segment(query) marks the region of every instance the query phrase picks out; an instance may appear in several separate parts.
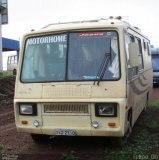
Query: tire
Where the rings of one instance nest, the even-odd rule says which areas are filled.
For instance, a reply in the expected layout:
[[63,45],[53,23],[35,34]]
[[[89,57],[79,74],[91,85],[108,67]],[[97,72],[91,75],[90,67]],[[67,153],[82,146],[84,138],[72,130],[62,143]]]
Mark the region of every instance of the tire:
[[50,136],[49,135],[37,134],[31,134],[31,136],[34,142],[37,143],[41,143],[48,142],[50,140]]
[[124,136],[122,137],[117,137],[113,139],[113,143],[115,144],[112,144],[118,147],[122,147],[126,145],[130,136],[132,132],[132,113],[130,112],[128,119],[128,128]]
[[145,113],[147,109],[148,105],[149,94],[147,94],[147,96],[144,109],[143,108],[143,113]]

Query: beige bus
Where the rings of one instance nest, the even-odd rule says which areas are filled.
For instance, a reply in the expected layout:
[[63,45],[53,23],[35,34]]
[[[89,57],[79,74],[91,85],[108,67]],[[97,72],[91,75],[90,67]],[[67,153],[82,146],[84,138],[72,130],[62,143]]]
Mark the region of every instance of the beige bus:
[[149,51],[149,46],[150,42],[148,38],[143,35],[139,29],[130,25],[119,18],[111,18],[105,19],[85,21],[51,24],[43,28],[39,31],[34,31],[24,35],[19,56],[19,62],[17,72],[14,101],[15,119],[17,130],[20,132],[27,132],[31,134],[33,140],[38,141],[44,140],[52,136],[96,136],[113,137],[123,142],[129,136],[135,123],[142,111],[146,109],[153,83],[152,76],[152,70],[151,57]]

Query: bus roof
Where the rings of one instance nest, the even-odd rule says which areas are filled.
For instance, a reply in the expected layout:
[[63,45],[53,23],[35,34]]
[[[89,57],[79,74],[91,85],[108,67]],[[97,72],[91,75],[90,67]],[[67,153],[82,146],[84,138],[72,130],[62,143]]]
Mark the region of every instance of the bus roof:
[[131,25],[127,22],[122,20],[122,19],[120,16],[115,18],[114,17],[110,17],[105,19],[105,18],[90,20],[77,21],[69,22],[62,22],[49,24],[45,26],[41,29],[37,31],[33,31],[29,34],[35,34],[54,31],[60,31],[75,30],[84,29],[89,28],[87,29],[99,28],[103,28],[107,26],[113,28],[117,27],[121,27],[127,29],[131,29],[138,33],[142,34],[140,29]]

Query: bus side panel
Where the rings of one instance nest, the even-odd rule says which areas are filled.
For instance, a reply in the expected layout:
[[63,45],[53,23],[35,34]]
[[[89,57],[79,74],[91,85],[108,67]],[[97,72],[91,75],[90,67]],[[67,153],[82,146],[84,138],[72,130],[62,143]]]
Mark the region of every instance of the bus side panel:
[[146,105],[147,105],[148,97],[147,97],[151,90],[152,84],[152,79],[151,74],[152,74],[151,70],[148,70],[144,72],[139,74],[135,79],[131,80],[128,84],[129,91],[128,94],[128,102],[130,109],[132,106],[132,123],[133,125],[143,110]]

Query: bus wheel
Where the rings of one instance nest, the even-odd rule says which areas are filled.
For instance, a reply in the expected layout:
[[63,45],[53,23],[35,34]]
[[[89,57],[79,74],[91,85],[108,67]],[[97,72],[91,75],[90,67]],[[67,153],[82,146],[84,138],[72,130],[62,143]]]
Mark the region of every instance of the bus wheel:
[[115,145],[115,146],[120,147],[122,147],[126,145],[128,141],[129,136],[130,137],[132,130],[132,114],[133,113],[129,112],[128,123],[128,127],[126,132],[124,136],[122,137],[118,137],[114,138],[114,141],[113,141]]
[[145,106],[143,110],[143,113],[146,112],[148,105],[149,94],[147,94],[147,97],[145,101]]
[[50,136],[49,135],[37,134],[31,134],[31,136],[32,138],[35,143],[39,143],[48,142],[50,140]]
[[125,134],[126,137],[129,138],[131,134],[132,130],[132,112],[129,112],[129,113],[128,117],[129,115],[128,120],[128,128],[126,133]]

